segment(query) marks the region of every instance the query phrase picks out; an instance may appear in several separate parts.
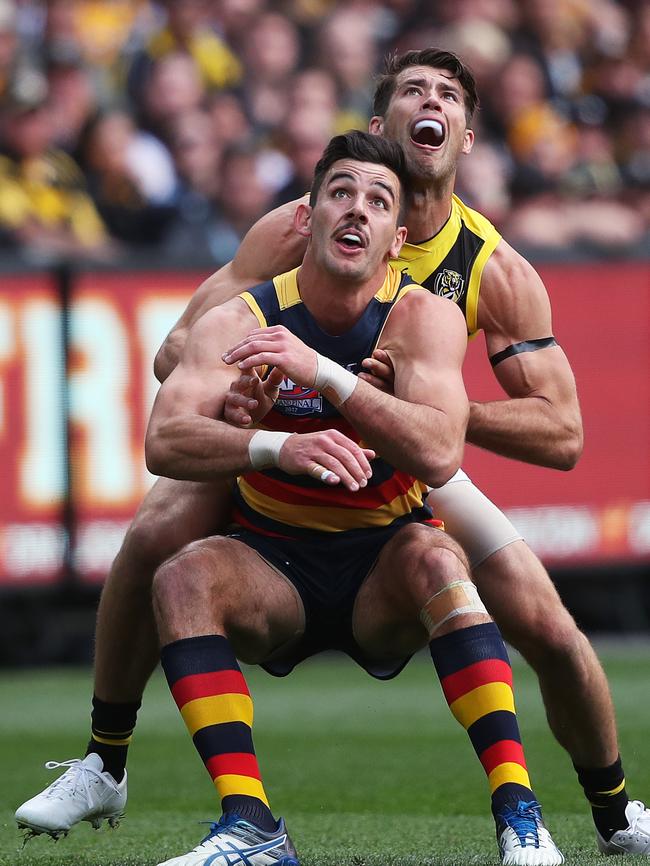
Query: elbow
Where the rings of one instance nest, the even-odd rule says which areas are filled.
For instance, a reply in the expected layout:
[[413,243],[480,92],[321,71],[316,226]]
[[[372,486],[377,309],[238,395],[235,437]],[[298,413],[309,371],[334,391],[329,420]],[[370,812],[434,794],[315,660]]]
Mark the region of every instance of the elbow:
[[428,460],[425,469],[425,474],[421,475],[422,480],[430,486],[436,488],[442,487],[454,476],[461,466],[463,454],[463,447],[450,449],[444,454],[437,454],[434,459]]
[[559,451],[557,462],[554,467],[562,471],[570,471],[576,466],[583,452],[584,444],[584,439],[582,427],[580,424],[578,427],[568,432],[564,439],[562,448]]
[[155,377],[160,383],[164,382],[175,367],[180,357],[185,341],[187,334],[185,329],[177,328],[169,334],[158,351],[155,357],[153,367]]
[[166,474],[167,464],[165,450],[162,446],[159,437],[148,434],[145,441],[145,461],[148,471],[155,476],[162,476]]

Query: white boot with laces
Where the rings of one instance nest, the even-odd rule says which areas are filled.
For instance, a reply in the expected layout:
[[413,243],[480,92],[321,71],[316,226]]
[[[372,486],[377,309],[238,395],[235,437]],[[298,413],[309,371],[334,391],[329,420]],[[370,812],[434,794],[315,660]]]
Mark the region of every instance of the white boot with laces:
[[616,831],[609,840],[605,840],[597,830],[596,834],[598,848],[601,853],[608,855],[618,855],[629,854],[650,857],[650,811],[642,801],[634,800],[627,803],[625,814],[628,821],[628,828]]
[[105,819],[111,827],[116,827],[124,813],[127,797],[127,772],[118,784],[108,772],[104,772],[102,759],[95,753],[91,753],[83,759],[73,759],[61,762],[50,761],[45,764],[47,769],[67,768],[63,774],[39,794],[22,804],[14,814],[19,827],[28,830],[31,835],[46,833],[55,838],[66,835],[73,825],[87,820],[97,830]]

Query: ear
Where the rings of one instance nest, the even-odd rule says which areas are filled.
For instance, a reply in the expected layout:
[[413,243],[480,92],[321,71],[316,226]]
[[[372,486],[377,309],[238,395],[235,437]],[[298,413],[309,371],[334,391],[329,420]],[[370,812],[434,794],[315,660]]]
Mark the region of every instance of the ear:
[[470,128],[465,130],[462,153],[467,154],[471,152],[473,146],[474,140],[474,132]]
[[380,116],[373,116],[369,122],[369,133],[375,135],[383,135],[384,125],[384,118]]
[[312,209],[308,204],[300,203],[297,207],[294,216],[294,227],[297,233],[306,238],[311,237],[311,219]]
[[406,226],[397,226],[396,232],[394,240],[389,251],[389,257],[393,259],[397,258],[402,247],[406,240],[407,234],[407,230]]

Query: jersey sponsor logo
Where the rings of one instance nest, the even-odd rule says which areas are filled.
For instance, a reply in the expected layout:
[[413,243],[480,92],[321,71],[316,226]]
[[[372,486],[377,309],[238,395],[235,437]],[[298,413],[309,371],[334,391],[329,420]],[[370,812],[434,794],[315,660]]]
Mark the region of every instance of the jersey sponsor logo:
[[296,384],[289,378],[285,376],[280,385],[278,397],[275,405],[276,409],[284,414],[300,416],[315,413],[321,413],[323,409],[323,399],[320,392],[312,388],[305,388]]
[[443,269],[436,275],[433,290],[435,294],[455,302],[459,300],[462,295],[464,286],[464,279],[458,272],[448,269]]

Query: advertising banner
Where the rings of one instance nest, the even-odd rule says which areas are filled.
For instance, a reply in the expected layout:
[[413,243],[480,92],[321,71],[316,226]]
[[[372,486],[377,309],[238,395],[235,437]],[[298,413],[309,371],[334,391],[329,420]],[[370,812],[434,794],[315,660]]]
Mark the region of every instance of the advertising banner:
[[[153,480],[144,467],[143,443],[147,418],[157,385],[151,370],[155,353],[205,272],[104,272],[76,274],[71,286],[69,315],[66,329],[55,279],[46,273],[2,277],[0,284],[0,451],[3,484],[0,499],[0,586],[25,586],[59,580],[66,562],[73,564],[75,576],[84,581],[102,582],[134,511]],[[650,561],[650,280],[648,262],[631,263],[555,264],[539,268],[552,298],[555,336],[568,355],[575,373],[585,424],[585,451],[576,469],[566,473],[507,460],[468,444],[464,468],[476,483],[506,511],[544,561],[552,565]],[[498,400],[504,397],[486,358],[481,334],[469,346],[465,375],[470,400]],[[73,532],[69,538],[63,528],[70,517]],[[66,339],[68,343],[67,377],[64,373]]]

